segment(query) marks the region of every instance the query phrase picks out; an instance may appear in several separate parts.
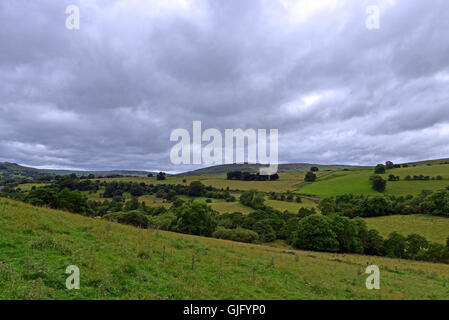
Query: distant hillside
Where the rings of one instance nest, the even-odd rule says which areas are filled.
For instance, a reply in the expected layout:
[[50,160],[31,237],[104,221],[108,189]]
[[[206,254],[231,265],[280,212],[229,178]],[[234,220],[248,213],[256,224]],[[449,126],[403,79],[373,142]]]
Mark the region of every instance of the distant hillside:
[[445,164],[449,164],[449,158],[445,158],[443,159],[427,160],[421,161],[404,163],[404,164],[408,164],[410,166],[421,166],[436,165]]
[[[105,176],[120,175],[127,176],[146,177],[150,172],[142,171],[124,170],[101,171],[89,171],[67,170],[45,169],[44,171],[55,174],[62,175],[68,175],[74,173],[78,176],[88,176],[89,174],[93,174],[98,177],[101,176]],[[157,172],[151,172],[154,175],[157,175]]]
[[[255,164],[229,164],[225,165],[221,165],[209,167],[187,172],[179,174],[177,176],[197,176],[213,174],[224,174],[228,172],[234,171],[238,171],[256,173],[258,172],[259,168],[268,166],[267,165]],[[317,167],[320,171],[333,170],[331,171],[342,170],[361,169],[366,167],[359,166],[341,165],[323,165],[317,164],[298,163],[294,164],[280,164],[278,167],[278,172],[304,172],[309,171],[311,167]]]
[[36,177],[40,176],[53,175],[49,172],[29,167],[22,166],[14,163],[4,162],[0,162],[0,175],[4,177],[12,177],[16,176],[29,177]]
[[[32,177],[32,178],[40,176],[57,175],[68,175],[74,173],[78,176],[86,176],[90,174],[93,174],[98,177],[99,176],[124,175],[129,176],[146,177],[149,172],[143,171],[124,170],[102,171],[92,171],[70,170],[37,169],[35,168],[23,166],[14,163],[4,162],[0,162],[0,175],[4,177],[12,177],[17,176],[28,177]],[[153,175],[157,175],[157,173],[152,171]]]

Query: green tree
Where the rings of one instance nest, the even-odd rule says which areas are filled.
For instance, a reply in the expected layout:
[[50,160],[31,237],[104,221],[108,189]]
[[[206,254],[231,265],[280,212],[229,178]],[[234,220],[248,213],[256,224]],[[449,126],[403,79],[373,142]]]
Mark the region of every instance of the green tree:
[[275,240],[276,240],[276,233],[271,225],[269,220],[268,219],[264,219],[264,220],[259,221],[254,224],[252,230],[258,234],[261,241],[265,243],[267,242],[271,242]]
[[305,181],[308,182],[312,182],[316,181],[317,176],[312,172],[309,171],[309,173],[308,171],[305,177]]
[[398,233],[394,232],[389,235],[389,237],[385,240],[384,245],[385,250],[388,257],[401,258],[405,258],[406,256],[406,238]]
[[166,178],[166,174],[163,172],[159,172],[157,175],[157,180],[165,180]]
[[384,174],[386,172],[386,168],[385,165],[381,164],[378,164],[375,168],[374,173],[377,174]]
[[242,193],[240,197],[240,202],[244,205],[250,207],[254,209],[262,209],[265,207],[264,203],[265,199],[263,193],[260,192],[256,190],[250,190]]
[[382,178],[382,177],[378,175],[374,175],[370,177],[371,185],[372,183],[372,188],[376,191],[381,192],[385,191],[386,187],[387,181]]
[[372,229],[368,231],[363,239],[364,253],[368,255],[377,255],[379,256],[384,255],[384,241],[382,237],[377,230]]
[[188,191],[189,196],[191,196],[198,197],[203,195],[205,187],[203,183],[199,181],[192,181],[189,186]]
[[427,240],[423,237],[417,234],[410,234],[406,239],[406,253],[408,257],[413,258],[423,249],[424,249],[428,248],[429,244]]
[[387,161],[385,165],[386,169],[394,169],[395,167],[394,163],[390,161]]
[[293,239],[293,245],[295,248],[308,250],[329,251],[338,251],[339,248],[339,244],[337,240],[337,236],[333,230],[330,221],[328,217],[315,214],[317,215],[312,215],[300,220],[298,224],[298,228]]
[[359,227],[355,221],[343,216],[337,216],[331,221],[333,231],[335,232],[337,241],[338,241],[341,252],[356,253],[363,253],[363,245],[361,240],[358,236]]
[[217,225],[216,221],[212,214],[213,214],[213,210],[208,206],[202,203],[194,203],[192,204],[187,204],[175,209],[176,221],[173,222],[171,229],[177,232],[195,235],[210,237],[215,230]]

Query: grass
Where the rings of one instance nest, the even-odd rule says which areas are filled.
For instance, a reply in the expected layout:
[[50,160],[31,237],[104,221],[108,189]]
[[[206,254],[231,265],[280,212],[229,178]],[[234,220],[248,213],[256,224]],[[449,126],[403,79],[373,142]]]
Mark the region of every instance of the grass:
[[395,215],[391,216],[368,218],[364,219],[370,229],[377,229],[382,236],[387,237],[392,232],[397,232],[405,236],[415,233],[425,237],[428,241],[444,244],[449,236],[449,218],[424,215],[411,215],[409,216]]
[[[431,166],[423,166],[404,168],[389,170],[381,176],[387,180],[389,175],[392,174],[401,178],[401,181],[387,182],[386,194],[397,195],[416,195],[425,189],[433,191],[442,189],[449,185],[449,165],[433,165]],[[307,184],[295,192],[299,193],[315,195],[325,197],[351,193],[356,194],[374,195],[378,193],[371,188],[369,178],[373,174],[373,170],[357,170],[355,171],[347,171],[333,172],[327,175],[321,176],[316,182]],[[404,178],[408,175],[412,176],[421,174],[425,176],[435,177],[441,175],[444,180],[412,181],[405,181]]]
[[[236,243],[222,240],[140,229],[54,210],[34,207],[17,202],[0,199],[0,299],[7,299],[336,299],[447,299],[449,295],[449,269],[446,265],[384,258],[299,251],[264,246]],[[381,290],[366,290],[365,285],[365,267],[371,264],[378,265],[381,271]],[[81,290],[66,290],[65,285],[65,268],[70,265],[76,265],[80,268]],[[194,264],[192,269],[192,256],[194,256]]]
[[[102,181],[109,181],[144,182],[148,184],[184,184],[188,185],[193,181],[200,181],[205,185],[214,187],[220,189],[225,189],[229,187],[230,190],[247,190],[256,189],[263,192],[280,192],[293,191],[299,188],[302,184],[304,180],[305,174],[304,172],[289,172],[287,173],[279,173],[280,179],[277,181],[245,181],[227,180],[225,174],[177,177],[178,176],[169,177],[165,180],[159,181],[154,177],[148,178],[131,177],[121,178],[101,178]],[[327,172],[322,172],[318,175],[323,175]],[[183,182],[184,179],[187,182]]]

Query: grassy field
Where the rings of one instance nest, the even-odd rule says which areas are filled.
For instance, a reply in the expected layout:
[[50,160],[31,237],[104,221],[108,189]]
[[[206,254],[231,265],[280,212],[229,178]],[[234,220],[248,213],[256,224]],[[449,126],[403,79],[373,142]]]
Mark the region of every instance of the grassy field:
[[[390,174],[400,177],[402,181],[388,182],[385,193],[395,195],[406,195],[410,194],[415,195],[419,194],[424,189],[435,191],[449,186],[449,165],[435,165],[431,166],[422,166],[396,169],[392,170],[387,170],[385,174],[381,175],[386,180]],[[357,170],[355,171],[344,171],[336,172],[320,177],[316,182],[308,184],[298,190],[297,193],[309,194],[324,197],[350,193],[357,194],[374,195],[378,193],[372,189],[369,180],[370,176],[374,174],[373,170]],[[421,174],[425,176],[435,177],[441,175],[444,180],[412,181],[405,181],[404,178],[408,175],[412,176]]]
[[414,215],[406,216],[396,215],[394,216],[390,216],[370,218],[364,219],[370,229],[375,229],[379,231],[382,236],[386,237],[392,232],[397,232],[405,236],[414,233],[422,235],[428,240],[432,242],[437,242],[442,244],[446,244],[446,240],[449,236],[449,218],[424,215]]
[[[447,299],[449,295],[449,268],[444,265],[384,258],[299,251],[263,246],[245,244],[158,231],[144,230],[100,220],[48,209],[37,208],[8,200],[0,199],[0,299],[238,299]],[[370,264],[378,265],[381,271],[381,290],[366,290],[365,285],[365,267]],[[80,269],[81,289],[68,291],[65,287],[65,268],[70,265],[77,265]]]
[[[287,173],[279,173],[280,179],[277,181],[245,181],[227,180],[224,174],[213,175],[191,176],[179,177],[175,176],[173,177],[169,176],[166,180],[158,181],[155,177],[147,178],[132,177],[120,178],[101,178],[102,181],[123,181],[144,182],[148,184],[189,184],[193,181],[200,181],[205,185],[214,187],[220,189],[225,189],[228,187],[232,190],[247,190],[256,189],[263,192],[283,192],[296,190],[304,184],[305,172],[289,172]],[[326,174],[328,172],[319,172],[319,176]]]

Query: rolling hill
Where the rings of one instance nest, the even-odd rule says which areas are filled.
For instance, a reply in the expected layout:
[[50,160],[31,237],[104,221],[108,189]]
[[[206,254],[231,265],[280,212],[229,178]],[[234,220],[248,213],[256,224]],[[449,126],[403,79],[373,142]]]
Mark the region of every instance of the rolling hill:
[[[266,167],[266,165],[256,164],[227,164],[223,165],[213,166],[179,174],[176,176],[196,176],[216,174],[225,174],[232,171],[237,171],[257,173],[260,167]],[[310,167],[317,167],[321,171],[334,170],[344,170],[365,168],[361,166],[341,165],[324,165],[316,164],[298,163],[294,164],[280,164],[278,167],[278,172],[305,172],[310,171]]]
[[[10,200],[0,199],[0,299],[447,299],[449,295],[449,270],[446,265],[376,257],[300,251],[239,243],[152,230],[146,230],[54,210],[34,207]],[[379,265],[381,275],[381,290],[367,290],[365,286],[365,268],[371,264]],[[77,265],[80,270],[80,290],[67,290],[64,285],[68,275],[64,272],[69,265]]]
[[[35,177],[49,175],[68,175],[74,173],[78,176],[88,176],[89,174],[93,174],[96,176],[103,176],[122,175],[127,176],[146,177],[150,172],[146,171],[126,170],[99,171],[92,171],[70,170],[44,169],[38,169],[30,167],[24,166],[14,163],[4,162],[0,162],[0,174],[4,176],[10,176]],[[158,172],[151,172],[154,176]]]

